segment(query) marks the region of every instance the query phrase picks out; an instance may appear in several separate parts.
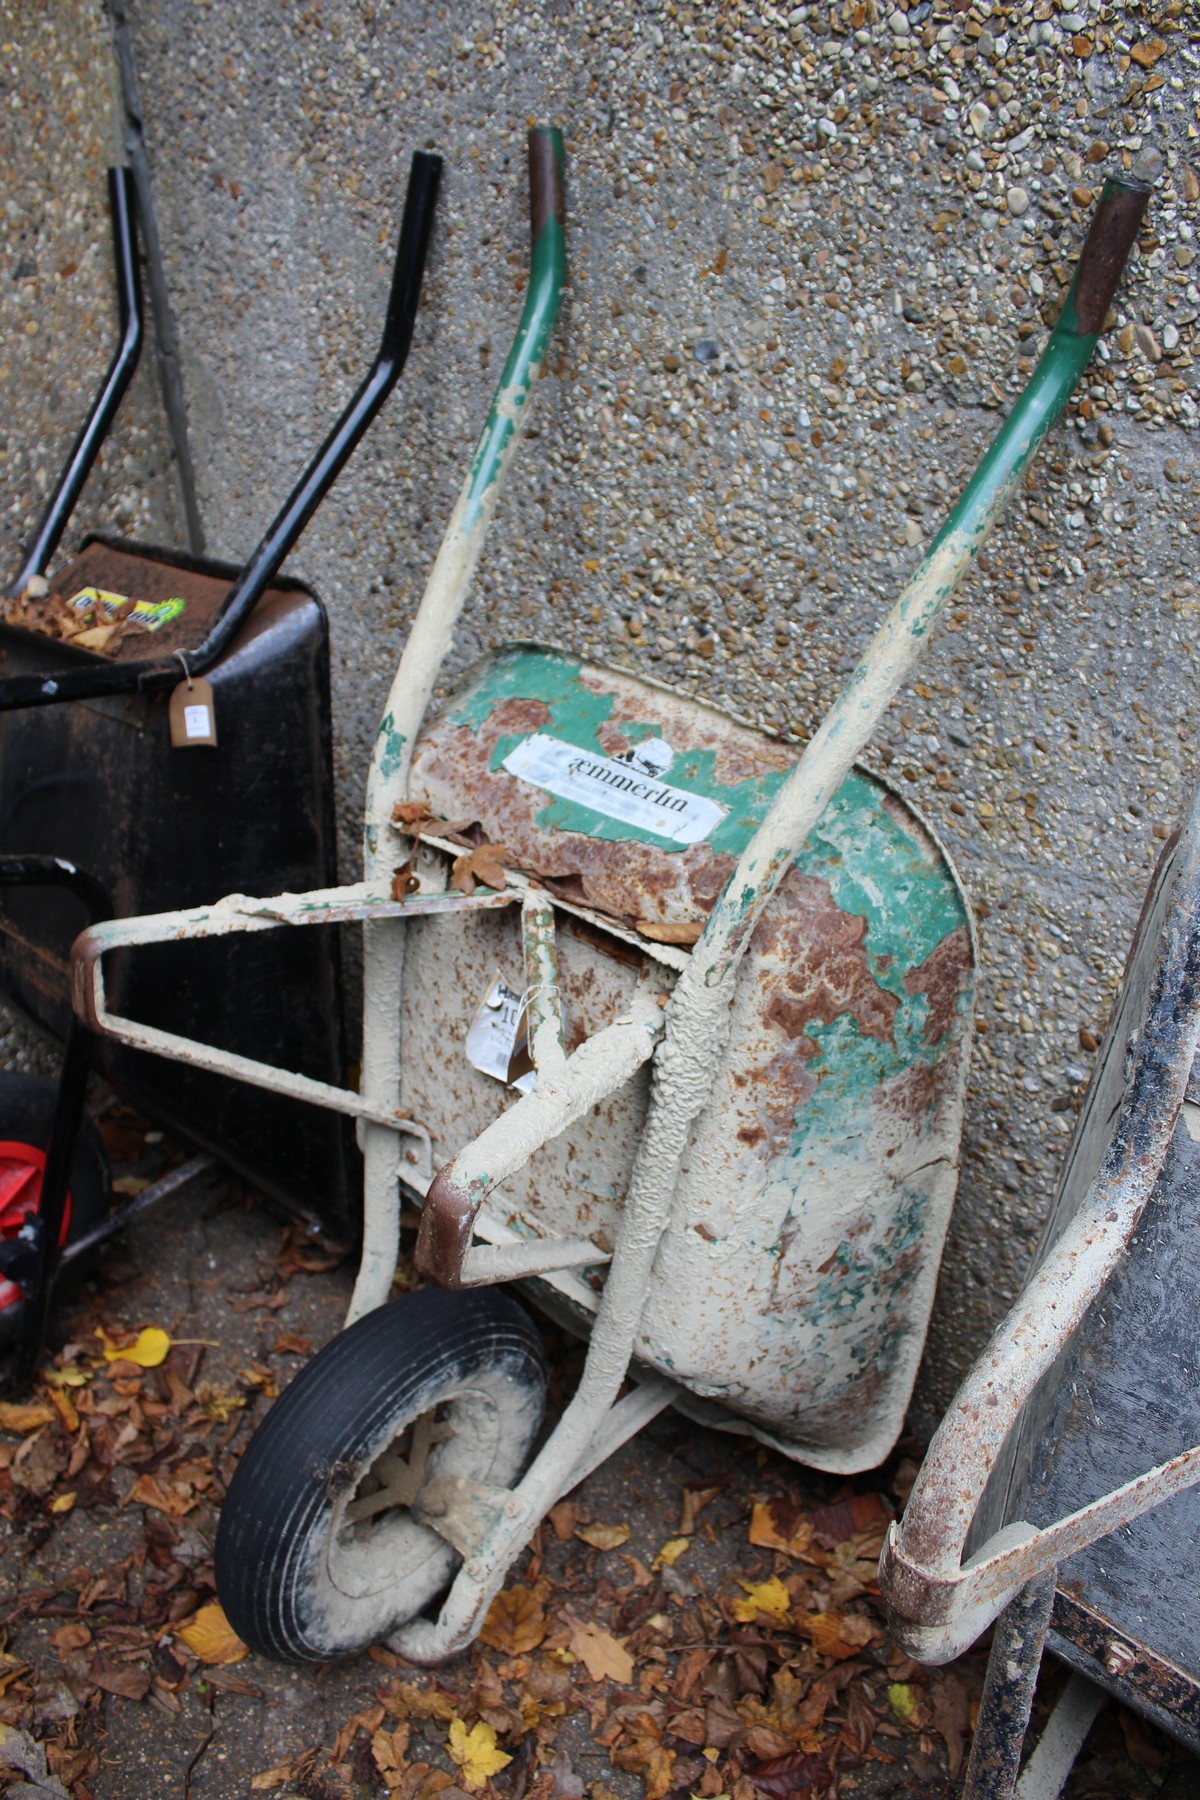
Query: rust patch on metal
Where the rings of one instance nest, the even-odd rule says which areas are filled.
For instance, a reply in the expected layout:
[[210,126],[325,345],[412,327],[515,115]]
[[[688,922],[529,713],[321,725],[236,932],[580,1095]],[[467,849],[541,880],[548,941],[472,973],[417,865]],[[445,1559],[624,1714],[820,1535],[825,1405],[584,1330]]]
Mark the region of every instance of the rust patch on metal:
[[[815,1056],[820,1048],[806,1030],[813,1021],[828,1026],[845,1013],[852,1016],[863,1034],[886,1044],[894,1044],[894,1022],[901,1000],[878,984],[869,966],[866,949],[867,921],[861,916],[844,913],[835,904],[828,883],[809,877],[791,876],[784,885],[769,924],[786,970],[782,984],[767,1006],[765,1017],[795,1041],[799,1055]],[[775,984],[775,978],[764,970],[763,979]]]
[[878,1089],[875,1103],[884,1111],[892,1114],[919,1129],[925,1121],[936,1113],[949,1097],[957,1079],[959,1057],[949,1056],[932,1063],[917,1061]]
[[970,979],[973,965],[969,932],[964,925],[947,934],[918,968],[908,971],[904,978],[904,990],[909,996],[924,995],[928,1004],[928,1013],[922,1041],[930,1045],[938,1043],[957,1018],[959,1001]]
[[456,1186],[449,1178],[447,1170],[443,1169],[435,1177],[429,1189],[422,1210],[414,1261],[419,1271],[441,1287],[455,1289],[461,1286],[463,1262],[471,1243],[475,1210],[468,1194]]
[[1114,185],[1105,192],[1097,209],[1080,256],[1075,282],[1075,309],[1080,332],[1089,334],[1101,331],[1127,257],[1137,236],[1150,196],[1150,188],[1145,184],[1123,183]]

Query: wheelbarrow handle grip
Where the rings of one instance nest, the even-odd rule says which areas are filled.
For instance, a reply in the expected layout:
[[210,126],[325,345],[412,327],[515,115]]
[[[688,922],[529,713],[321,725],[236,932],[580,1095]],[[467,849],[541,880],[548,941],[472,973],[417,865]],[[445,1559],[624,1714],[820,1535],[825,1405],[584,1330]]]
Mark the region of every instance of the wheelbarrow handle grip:
[[427,150],[413,153],[381,349],[381,357],[395,362],[398,374],[403,366],[411,340],[434,221],[443,162],[441,156]]
[[562,135],[558,128],[542,125],[531,128],[528,135],[528,159],[531,245],[536,245],[546,225],[553,219],[560,227],[566,224]]
[[1074,301],[1078,329],[1081,335],[1098,334],[1101,330],[1127,258],[1137,237],[1152,189],[1146,184],[1115,178],[1106,182],[1079,259],[1074,284]]

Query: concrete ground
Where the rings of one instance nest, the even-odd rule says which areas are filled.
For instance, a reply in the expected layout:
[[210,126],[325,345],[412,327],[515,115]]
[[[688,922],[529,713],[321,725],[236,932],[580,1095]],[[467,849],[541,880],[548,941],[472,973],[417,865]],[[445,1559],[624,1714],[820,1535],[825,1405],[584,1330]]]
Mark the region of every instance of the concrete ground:
[[[49,1746],[51,1765],[76,1800],[237,1800],[260,1791],[284,1800],[381,1800],[385,1793],[456,1800],[452,1722],[490,1723],[511,1763],[478,1789],[489,1800],[705,1795],[950,1799],[982,1680],[981,1651],[946,1671],[922,1672],[887,1643],[872,1580],[881,1527],[912,1479],[907,1445],[880,1474],[846,1482],[811,1475],[769,1452],[665,1414],[557,1507],[509,1582],[530,1636],[497,1636],[441,1671],[416,1671],[385,1651],[322,1667],[276,1665],[258,1656],[206,1665],[186,1637],[212,1593],[211,1545],[221,1496],[243,1447],[276,1392],[337,1328],[349,1293],[349,1267],[225,1177],[204,1178],[106,1249],[97,1276],[60,1320],[52,1366],[69,1376],[29,1397],[53,1422],[0,1415],[0,1719]],[[1183,1800],[1198,1779],[1195,1762],[1120,1708],[1102,1714],[1066,1794]],[[154,1176],[175,1151],[120,1108],[101,1120],[125,1187]],[[99,1364],[98,1329],[119,1342],[149,1326],[166,1330],[175,1345],[160,1368]],[[765,1501],[798,1543],[806,1520],[817,1533],[800,1556],[753,1545],[750,1524]],[[631,1664],[595,1678],[572,1651],[580,1625],[627,1649]],[[579,1369],[580,1348],[547,1325],[551,1409],[561,1405]],[[782,1617],[739,1607],[755,1584],[781,1583]],[[1049,1663],[1042,1677],[1039,1718],[1063,1679]]]

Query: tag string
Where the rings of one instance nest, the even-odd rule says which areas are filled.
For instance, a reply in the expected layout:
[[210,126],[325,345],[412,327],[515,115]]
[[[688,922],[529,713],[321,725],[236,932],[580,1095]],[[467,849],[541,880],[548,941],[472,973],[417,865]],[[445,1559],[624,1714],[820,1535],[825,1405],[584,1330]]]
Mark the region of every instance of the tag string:
[[191,691],[194,685],[192,676],[189,669],[185,652],[181,649],[176,649],[172,654],[179,659],[183,668],[185,678],[188,690]]

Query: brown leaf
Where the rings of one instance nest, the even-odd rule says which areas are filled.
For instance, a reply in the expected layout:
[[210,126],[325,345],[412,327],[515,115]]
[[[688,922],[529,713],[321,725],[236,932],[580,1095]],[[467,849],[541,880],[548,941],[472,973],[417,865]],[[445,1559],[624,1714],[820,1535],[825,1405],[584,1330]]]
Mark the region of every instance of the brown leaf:
[[490,1608],[480,1633],[480,1640],[489,1647],[510,1654],[521,1654],[536,1648],[546,1636],[547,1618],[537,1590],[521,1583],[514,1583],[497,1595]]
[[704,929],[704,921],[691,921],[668,923],[640,918],[635,924],[639,934],[651,941],[668,944],[691,945],[697,942]]
[[860,1534],[877,1533],[880,1544],[893,1515],[883,1496],[877,1493],[853,1495],[838,1503],[813,1509],[808,1515],[814,1534],[832,1546]]
[[820,1655],[837,1660],[854,1657],[866,1645],[880,1640],[882,1633],[865,1618],[858,1615],[827,1611],[799,1615],[796,1622],[800,1632],[810,1639]]
[[574,1535],[578,1515],[575,1503],[569,1500],[563,1500],[550,1509],[548,1516],[558,1542],[566,1542]]
[[607,1631],[593,1623],[581,1621],[568,1610],[564,1615],[568,1626],[570,1651],[585,1665],[593,1681],[610,1679],[625,1687],[633,1680],[633,1659],[624,1646]]
[[750,1772],[755,1788],[776,1800],[804,1800],[829,1781],[830,1765],[828,1758],[810,1753],[794,1751],[759,1763]]
[[477,881],[483,885],[497,891],[503,890],[507,884],[505,866],[512,858],[502,845],[484,843],[456,858],[452,866],[451,884],[468,896],[472,895]]
[[154,1476],[146,1474],[139,1477],[129,1492],[127,1501],[152,1507],[171,1518],[182,1518],[198,1505],[198,1496],[182,1484],[167,1483],[164,1487]]
[[108,1692],[136,1701],[144,1700],[151,1684],[151,1676],[146,1669],[133,1665],[127,1665],[118,1669],[109,1667],[98,1657],[93,1663],[90,1672],[90,1679],[97,1686]]
[[408,863],[394,870],[391,885],[391,898],[397,902],[402,902],[420,886],[419,879],[412,871],[412,864]]
[[665,1748],[660,1741],[649,1737],[638,1737],[631,1743],[619,1745],[612,1753],[612,1760],[617,1767],[641,1775],[645,1783],[645,1800],[661,1800],[671,1787],[676,1753]]
[[53,1422],[55,1415],[53,1407],[42,1401],[26,1404],[0,1401],[0,1429],[24,1436],[28,1435],[42,1427]]
[[421,827],[434,820],[436,816],[425,801],[398,802],[394,805],[392,814],[393,822],[408,831],[415,830],[419,833]]
[[371,1737],[371,1753],[376,1766],[380,1773],[389,1792],[396,1790],[407,1767],[407,1751],[411,1727],[406,1723],[402,1723],[391,1733],[378,1728]]
[[929,1693],[931,1712],[930,1721],[934,1730],[941,1735],[946,1746],[949,1772],[952,1779],[956,1777],[962,1764],[965,1737],[968,1730],[970,1709],[967,1691],[960,1677],[952,1669],[939,1669],[932,1674],[929,1684]]
[[610,1551],[618,1548],[626,1542],[631,1534],[631,1527],[626,1523],[614,1524],[594,1522],[576,1527],[575,1536],[592,1547],[605,1551]]
[[51,1634],[51,1641],[61,1658],[86,1646],[91,1642],[92,1636],[90,1628],[81,1621],[75,1621],[63,1625]]
[[796,1557],[804,1556],[812,1540],[812,1525],[784,1500],[776,1499],[755,1502],[752,1511],[748,1542],[759,1547],[779,1550]]
[[689,1536],[694,1534],[700,1513],[728,1486],[728,1476],[706,1484],[685,1484],[682,1491],[680,1512],[677,1530],[680,1535]]

